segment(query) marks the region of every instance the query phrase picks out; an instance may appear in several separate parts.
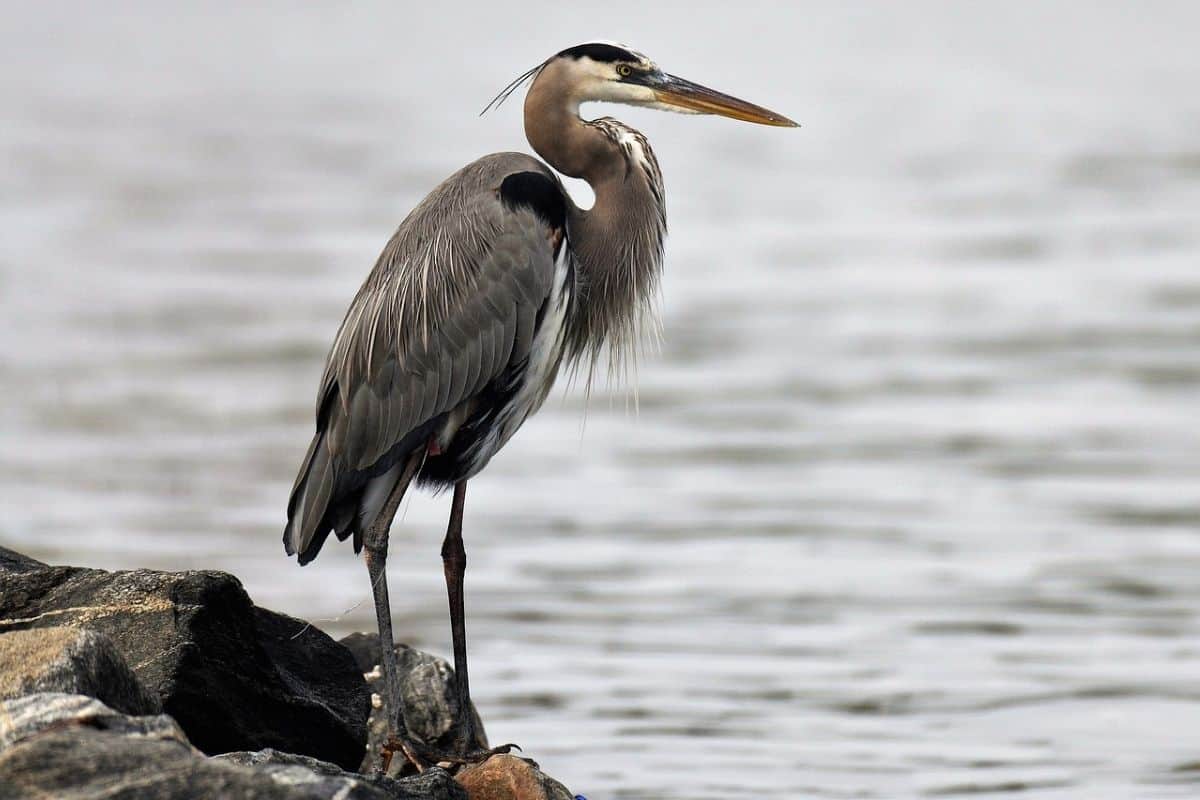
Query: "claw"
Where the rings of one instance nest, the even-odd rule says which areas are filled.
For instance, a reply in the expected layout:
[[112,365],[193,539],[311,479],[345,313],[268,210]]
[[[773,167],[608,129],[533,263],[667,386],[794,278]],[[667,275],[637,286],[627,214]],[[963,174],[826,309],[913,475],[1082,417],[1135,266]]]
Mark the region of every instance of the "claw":
[[[510,753],[514,750],[523,752],[522,748],[514,743],[508,743],[492,748],[469,751],[463,754],[443,753],[423,745],[396,737],[391,737],[381,746],[380,761],[380,769],[383,774],[388,774],[391,763],[396,753],[402,753],[407,761],[421,774],[431,766],[437,764],[448,764],[460,766],[482,762],[495,755]],[[524,759],[536,767],[536,763],[529,759]]]
[[439,756],[439,760],[460,765],[480,763],[495,755],[510,753],[514,749],[521,751],[519,745],[509,743],[492,748],[470,751],[462,755],[454,754]]
[[396,752],[402,752],[407,761],[412,764],[418,773],[422,773],[430,766],[416,746],[402,739],[390,736],[381,748],[381,773],[387,775],[392,760]]
[[380,751],[380,764],[378,770],[380,774],[386,776],[389,770],[392,759],[395,751],[390,740],[381,746]]

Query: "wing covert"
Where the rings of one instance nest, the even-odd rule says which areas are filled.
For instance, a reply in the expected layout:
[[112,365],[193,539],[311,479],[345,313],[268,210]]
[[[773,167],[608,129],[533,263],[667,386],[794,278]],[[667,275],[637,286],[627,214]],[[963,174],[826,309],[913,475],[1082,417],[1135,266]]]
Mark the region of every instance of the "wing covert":
[[[287,551],[299,553],[302,564],[314,558],[332,525],[354,525],[346,503],[356,503],[366,483],[427,442],[437,423],[529,355],[540,312],[551,293],[555,276],[554,244],[561,239],[566,218],[548,219],[545,207],[511,202],[506,190],[513,175],[523,175],[519,186],[536,185],[530,174],[562,193],[557,177],[537,161],[519,153],[489,156],[459,171],[427,196],[398,228],[352,302],[331,348],[318,395],[317,431],[293,489],[284,537]],[[339,526],[338,537],[349,534]]]
[[[554,273],[553,254],[544,224],[531,213],[502,210],[506,218],[490,235],[480,253],[468,263],[443,264],[433,261],[425,268],[439,273],[440,283],[427,276],[429,291],[445,292],[447,303],[403,303],[394,318],[378,318],[372,309],[349,313],[329,363],[326,381],[338,385],[340,405],[333,413],[341,424],[330,425],[330,448],[343,472],[372,471],[409,432],[453,409],[480,391],[511,364],[527,357],[538,312],[550,293]],[[358,303],[380,302],[360,295]]]

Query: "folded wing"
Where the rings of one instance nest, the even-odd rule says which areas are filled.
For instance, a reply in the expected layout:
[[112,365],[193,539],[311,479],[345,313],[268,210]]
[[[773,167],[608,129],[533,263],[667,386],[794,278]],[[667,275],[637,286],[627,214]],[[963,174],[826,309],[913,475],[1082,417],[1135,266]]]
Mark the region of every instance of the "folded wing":
[[331,530],[341,538],[355,534],[356,547],[379,504],[379,480],[366,497],[371,480],[398,472],[399,463],[424,446],[449,416],[528,356],[540,313],[550,294],[554,275],[553,226],[530,209],[504,202],[498,187],[505,167],[480,160],[449,179],[417,207],[392,238],[349,309],[329,355],[318,398],[317,429],[291,493],[284,542],[288,554],[299,554],[301,564],[314,558]]

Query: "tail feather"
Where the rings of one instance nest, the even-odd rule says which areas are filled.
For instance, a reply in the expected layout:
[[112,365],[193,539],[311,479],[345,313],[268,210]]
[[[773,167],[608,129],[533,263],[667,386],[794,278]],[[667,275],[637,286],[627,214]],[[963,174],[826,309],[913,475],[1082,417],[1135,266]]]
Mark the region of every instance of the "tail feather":
[[297,555],[300,565],[310,563],[317,555],[332,531],[340,541],[353,536],[354,551],[361,552],[365,530],[376,521],[388,498],[397,490],[401,498],[423,462],[424,448],[419,446],[427,440],[438,419],[431,420],[409,433],[379,462],[369,470],[344,473],[330,447],[331,438],[336,445],[339,435],[339,418],[329,419],[329,411],[335,405],[327,400],[318,418],[318,427],[299,470],[288,504],[288,520],[283,533],[283,541],[287,555]]
[[305,564],[316,557],[329,533],[331,525],[326,518],[336,479],[332,458],[326,445],[324,431],[319,431],[314,437],[297,477],[288,505],[288,521],[282,538],[288,555],[298,555],[300,564]]

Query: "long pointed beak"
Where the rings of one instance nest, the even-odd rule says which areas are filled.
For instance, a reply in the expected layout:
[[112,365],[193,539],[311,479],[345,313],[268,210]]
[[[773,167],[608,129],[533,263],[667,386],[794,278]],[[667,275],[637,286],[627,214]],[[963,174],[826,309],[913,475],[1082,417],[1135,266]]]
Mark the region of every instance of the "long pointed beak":
[[783,127],[799,127],[798,123],[778,113],[670,74],[660,73],[661,77],[650,85],[659,102],[691,113],[714,114],[759,124]]

